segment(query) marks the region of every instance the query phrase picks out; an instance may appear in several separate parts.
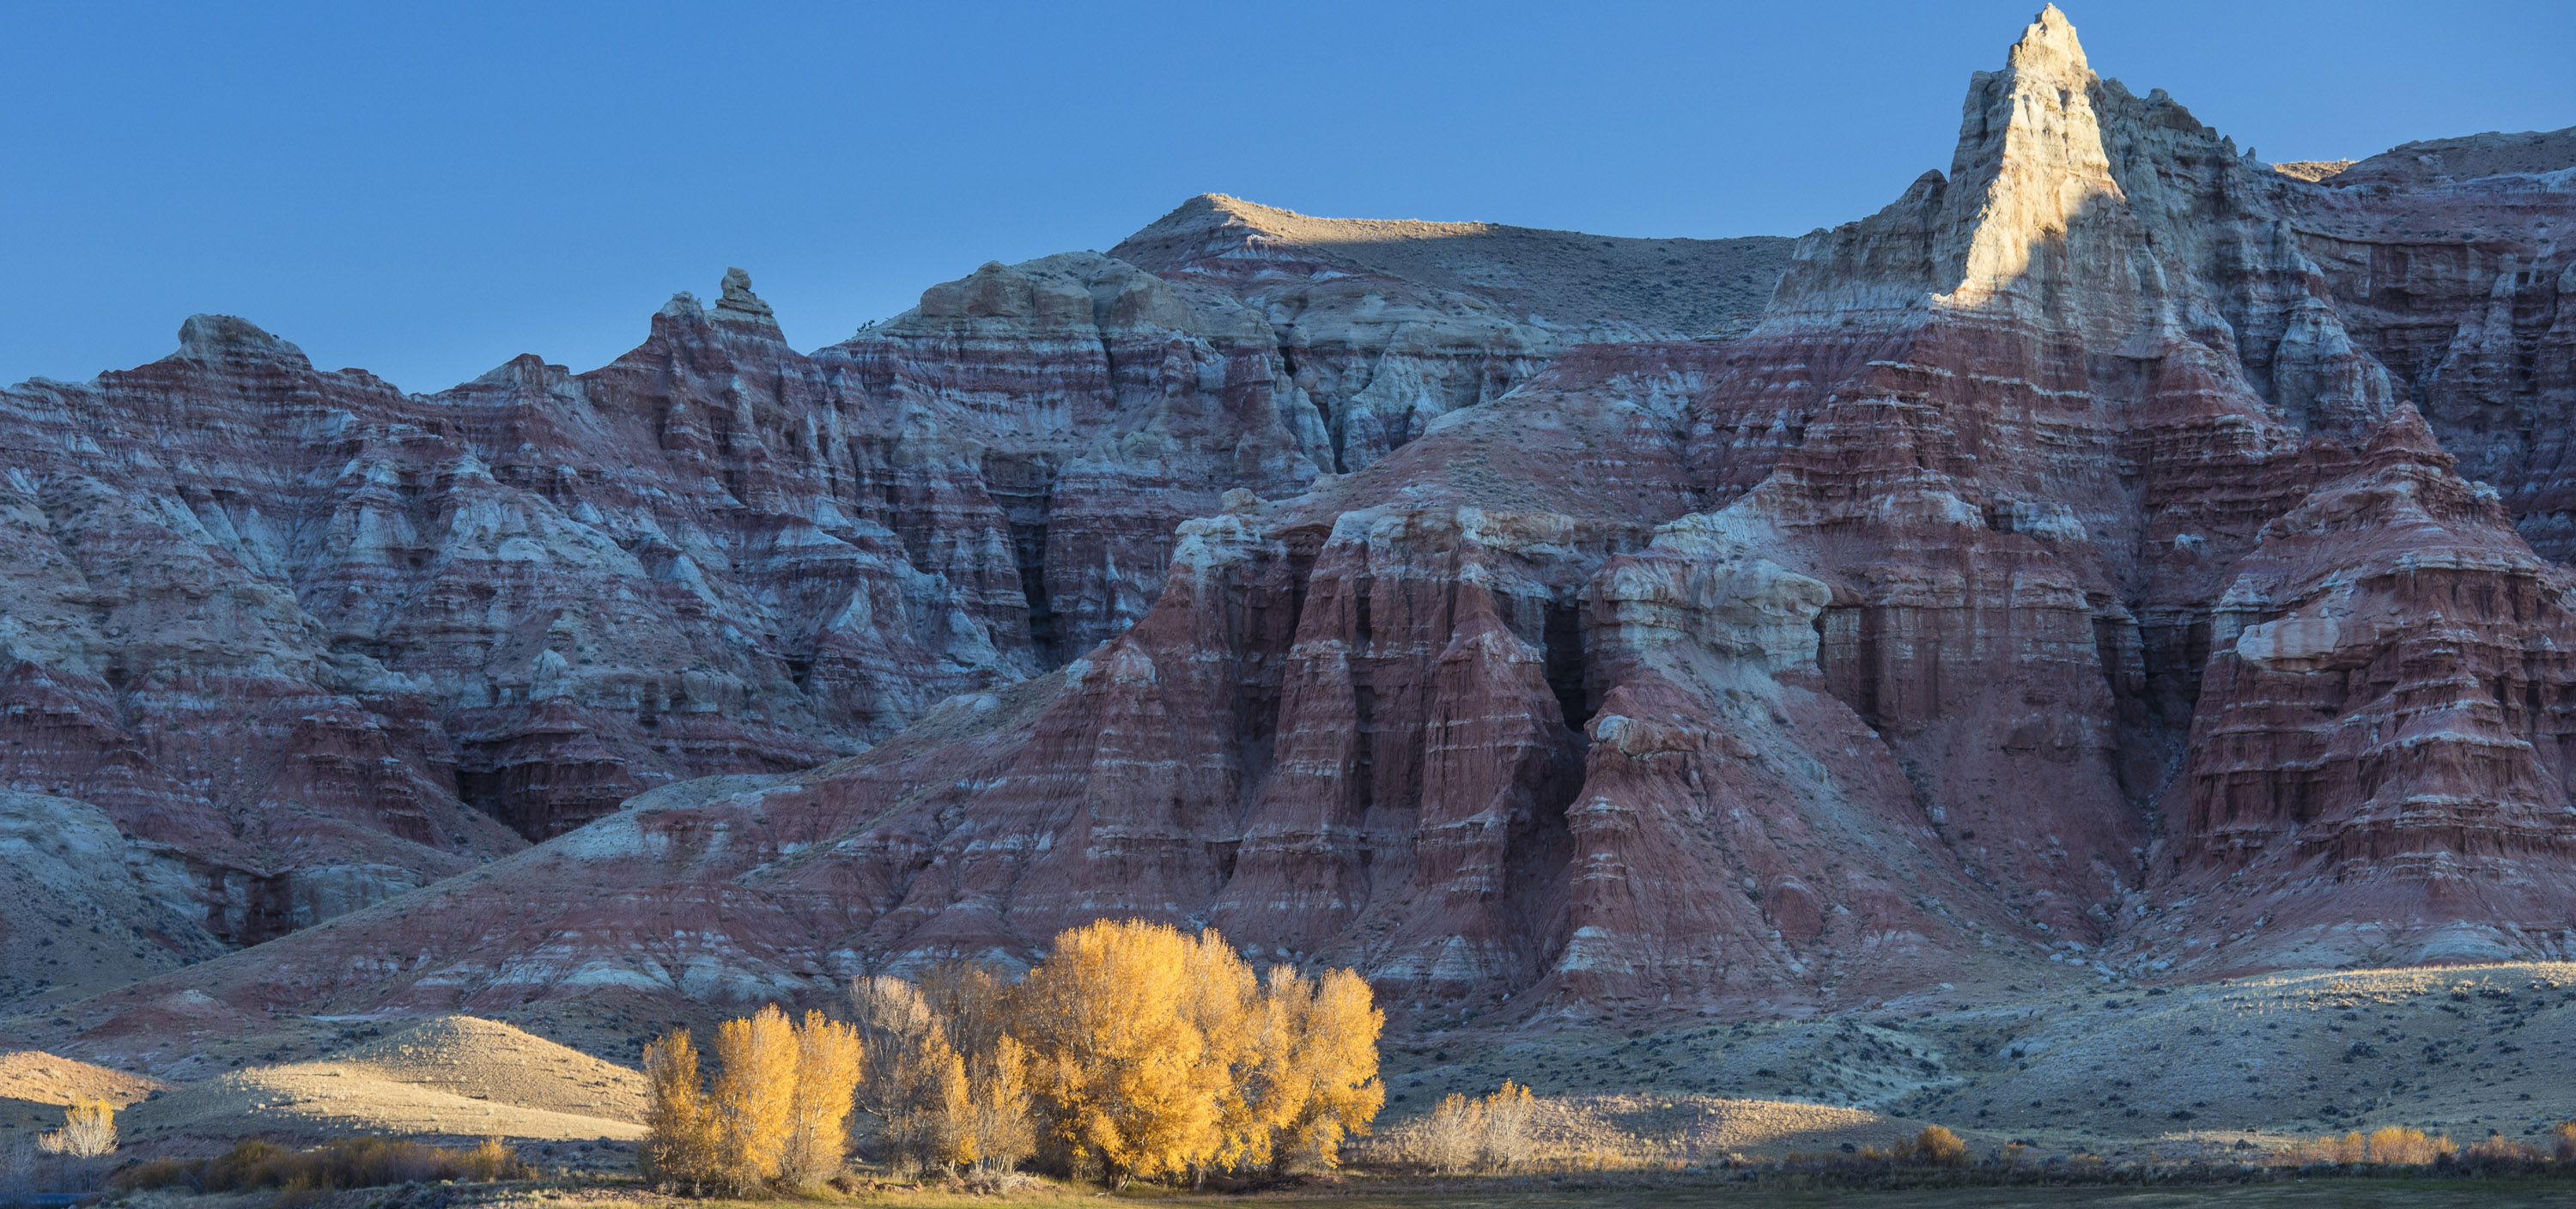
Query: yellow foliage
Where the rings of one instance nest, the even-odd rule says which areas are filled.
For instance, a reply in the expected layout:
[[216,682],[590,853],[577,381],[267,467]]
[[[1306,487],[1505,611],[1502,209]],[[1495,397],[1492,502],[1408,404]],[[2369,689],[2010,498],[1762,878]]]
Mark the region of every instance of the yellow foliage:
[[1065,1149],[1095,1159],[1113,1182],[1123,1184],[1128,1177],[1176,1175],[1215,1156],[1221,1143],[1219,1123],[1230,1080],[1224,1052],[1212,1053],[1197,1025],[1192,980],[1198,942],[1166,924],[1104,921],[1060,933],[1047,960],[1027,974],[1017,993],[1019,1037],[1031,1049],[1033,1083],[1050,1110],[1053,1136]]
[[1366,1133],[1384,1101],[1375,1046],[1384,1024],[1366,983],[1346,969],[1311,979],[1283,966],[1261,977],[1213,930],[1193,936],[1162,923],[1103,921],[1057,935],[1048,958],[1015,984],[987,965],[950,964],[926,970],[918,984],[884,975],[857,979],[850,990],[867,1069],[860,1105],[886,1123],[880,1140],[897,1165],[1011,1169],[1035,1150],[1048,1150],[1067,1167],[1095,1168],[1113,1181],[1285,1165],[1292,1157],[1331,1167],[1346,1136]]
[[715,1188],[744,1196],[777,1179],[803,1188],[838,1173],[848,1146],[847,1121],[854,1090],[865,1073],[859,1030],[810,1010],[799,1028],[774,1003],[749,1016],[720,1024],[715,1042],[719,1067],[711,1093],[702,1085],[693,1037],[686,1029],[676,1029],[644,1048],[644,1072],[647,1080],[646,1137],[639,1162],[648,1181],[664,1187]]
[[2549,1135],[2554,1156],[2561,1161],[2576,1160],[2576,1122],[2563,1122],[2554,1127]]
[[1274,967],[1267,982],[1276,1017],[1284,1023],[1286,1065],[1276,1127],[1282,1135],[1280,1148],[1326,1168],[1337,1166],[1340,1146],[1347,1135],[1366,1135],[1385,1101],[1385,1089],[1378,1079],[1378,1043],[1385,1021],[1366,982],[1349,969],[1332,970],[1312,981],[1284,967]]
[[469,1178],[478,1182],[490,1182],[520,1174],[523,1166],[516,1152],[496,1137],[487,1137],[461,1155],[460,1162]]
[[[2368,1132],[2352,1131],[2339,1137],[2328,1135],[2293,1147],[2283,1154],[2294,1162],[2366,1163],[2400,1165],[2425,1165],[2460,1151],[2449,1138],[2406,1127],[2390,1126]],[[2490,1146],[2475,1155],[2488,1158],[2521,1157],[2523,1152],[2518,1143],[2511,1147]]]
[[976,1117],[964,1057],[951,1047],[942,1045],[926,1064],[924,1107],[929,1117],[932,1159],[954,1171],[973,1165],[981,1158]]
[[839,1173],[848,1147],[846,1123],[862,1073],[863,1054],[858,1032],[853,1026],[828,1019],[819,1011],[809,1011],[796,1033],[798,1060],[789,1129],[780,1164],[780,1177],[793,1187],[809,1187]]
[[698,1055],[690,1031],[677,1028],[644,1048],[643,1065],[648,1087],[646,1117],[647,1137],[639,1153],[639,1164],[647,1180],[657,1185],[701,1188],[715,1178],[717,1141],[714,1118],[701,1090]]
[[1037,1148],[1028,1075],[1028,1050],[1014,1038],[1005,1033],[996,1037],[990,1056],[979,1060],[971,1090],[974,1131],[980,1163],[990,1169],[1007,1171],[1015,1168]]
[[2419,1165],[2433,1163],[2439,1156],[2454,1152],[2456,1148],[2447,1137],[2429,1137],[2422,1130],[2390,1126],[2373,1131],[2367,1139],[2368,1161],[2376,1163]]
[[113,1153],[118,1146],[118,1132],[114,1122],[115,1108],[103,1099],[81,1098],[65,1108],[64,1124],[59,1130],[42,1135],[38,1140],[39,1147],[46,1152],[81,1158],[98,1158]]
[[711,1098],[718,1144],[715,1182],[741,1195],[779,1176],[794,1117],[800,1049],[794,1027],[774,1003],[747,1017],[726,1021],[717,1028],[715,1049],[721,1064]]
[[1915,1160],[1922,1163],[1940,1166],[1965,1166],[1969,1158],[1967,1145],[1955,1133],[1939,1125],[1926,1126],[1915,1140],[1912,1147]]

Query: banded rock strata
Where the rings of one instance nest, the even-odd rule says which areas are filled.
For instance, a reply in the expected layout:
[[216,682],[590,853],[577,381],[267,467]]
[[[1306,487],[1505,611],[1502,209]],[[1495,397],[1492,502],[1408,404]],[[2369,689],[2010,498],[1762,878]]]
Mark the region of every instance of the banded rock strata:
[[[492,416],[574,416],[669,475],[648,501],[478,452],[493,481],[602,534],[668,533],[668,581],[750,640],[698,741],[733,744],[731,762],[647,762],[624,727],[646,700],[600,689],[378,712],[478,736],[578,735],[599,749],[599,806],[652,771],[760,774],[658,787],[582,828],[417,892],[85,1004],[82,1029],[197,993],[234,1006],[430,1013],[624,993],[724,1000],[825,993],[838,977],[953,955],[1025,958],[1057,927],[1108,914],[1213,924],[1263,957],[1359,964],[1412,1022],[1808,1012],[1992,995],[2101,977],[2196,977],[2249,968],[2565,954],[2576,880],[2562,435],[2576,414],[2567,312],[2576,169],[2530,162],[2478,177],[2276,173],[2163,95],[2100,78],[2054,7],[1969,88],[1955,159],[1874,216],[1800,239],[1757,325],[1690,341],[1671,316],[1726,327],[1716,296],[1655,300],[1590,283],[1545,297],[1502,276],[1537,236],[1333,225],[1202,198],[1114,250],[983,269],[899,319],[760,379],[732,370],[773,337],[748,299],[666,311],[645,350],[579,379],[531,364],[467,389]],[[564,683],[650,684],[664,662],[583,673],[579,645],[522,644]],[[792,742],[877,744],[797,772]],[[355,650],[404,675],[421,656],[410,641]],[[811,662],[765,673],[765,643]],[[459,787],[490,758],[460,742]]]
[[[173,357],[78,384],[38,380],[0,393],[8,571],[0,581],[0,785],[105,811],[121,834],[182,874],[152,881],[154,901],[235,945],[279,935],[465,870],[600,817],[641,790],[707,774],[782,773],[866,749],[954,693],[1022,682],[1126,627],[1153,606],[1180,520],[1214,511],[1228,489],[1293,496],[1324,470],[1383,453],[1447,410],[1499,396],[1580,338],[1679,334],[1703,313],[1759,305],[1786,241],[1639,241],[1479,227],[1575,266],[1488,298],[1438,253],[1384,270],[1336,256],[1336,222],[1202,197],[1148,231],[1186,233],[1163,276],[1093,252],[983,269],[925,292],[919,308],[810,355],[793,350],[739,269],[711,305],[681,294],[654,316],[645,344],[582,375],[527,355],[439,395],[410,396],[359,370],[317,371],[299,349],[235,317],[190,318]],[[1647,246],[1660,258],[1727,266],[1749,277],[1625,316],[1584,315],[1584,284]]]

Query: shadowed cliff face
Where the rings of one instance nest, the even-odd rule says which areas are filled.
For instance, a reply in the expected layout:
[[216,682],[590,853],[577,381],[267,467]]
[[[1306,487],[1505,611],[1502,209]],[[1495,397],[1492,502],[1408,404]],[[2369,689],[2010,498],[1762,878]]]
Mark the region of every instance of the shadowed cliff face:
[[[1968,92],[1956,156],[1875,216],[1801,238],[1758,325],[1702,341],[1635,315],[1548,315],[1594,285],[1468,289],[1503,247],[1572,255],[1547,232],[1426,253],[1395,232],[1199,198],[1117,249],[981,269],[893,321],[808,357],[783,349],[744,282],[713,309],[674,303],[638,352],[585,376],[525,361],[428,402],[377,393],[375,428],[315,404],[302,457],[348,471],[309,506],[338,526],[307,580],[382,589],[236,594],[245,621],[335,626],[337,664],[260,661],[355,701],[310,733],[455,763],[415,796],[432,818],[464,798],[541,836],[671,777],[784,770],[875,740],[877,747],[783,776],[657,789],[587,827],[434,887],[94,1005],[109,1014],[191,987],[233,1002],[475,1011],[607,985],[714,998],[794,994],[855,972],[961,953],[1025,958],[1057,928],[1112,914],[1216,925],[1261,958],[1358,964],[1413,1021],[1793,1013],[1974,997],[2058,979],[2560,951],[2576,885],[2569,851],[2569,573],[2556,561],[2559,433],[2576,413],[2562,302],[2572,269],[2551,234],[2576,217],[2570,172],[2341,185],[2276,174],[2172,102],[2099,77],[2053,7]],[[73,684],[54,672],[134,645],[88,638],[28,667],[64,695],[53,749],[83,758],[209,850],[253,833],[153,780],[116,713],[139,664]],[[264,352],[261,400],[359,391]],[[405,837],[384,791],[294,790]],[[299,522],[208,495],[237,535]],[[400,570],[415,553],[459,568],[430,592]],[[78,405],[124,407],[113,375]],[[1714,266],[1761,250],[1698,248]]]

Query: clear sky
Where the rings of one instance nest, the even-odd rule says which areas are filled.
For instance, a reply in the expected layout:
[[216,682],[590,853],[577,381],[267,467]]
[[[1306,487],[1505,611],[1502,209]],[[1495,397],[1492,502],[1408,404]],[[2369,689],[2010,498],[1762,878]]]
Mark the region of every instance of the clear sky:
[[[365,366],[414,391],[439,390],[523,352],[589,369],[641,340],[649,313],[678,288],[710,297],[725,266],[744,266],[800,348],[831,343],[985,261],[1109,246],[1196,192],[1225,192],[1318,215],[1499,221],[1634,236],[1790,234],[1864,215],[1949,158],[1968,73],[1999,66],[2034,0],[1897,3],[888,3],[188,3],[11,4],[1,54],[0,383],[37,375],[76,379],[166,355],[187,313],[238,313],[298,343],[324,367]],[[2159,87],[2270,160],[2359,157],[2414,138],[2576,125],[2576,4],[2073,0],[2067,7],[2096,69],[2142,92]]]

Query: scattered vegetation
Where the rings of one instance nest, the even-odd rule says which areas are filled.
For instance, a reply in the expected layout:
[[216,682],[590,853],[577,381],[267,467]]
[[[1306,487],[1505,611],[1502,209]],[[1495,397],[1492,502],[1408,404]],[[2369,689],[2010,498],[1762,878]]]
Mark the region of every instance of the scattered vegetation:
[[1914,1161],[1928,1166],[1945,1167],[1963,1167],[1969,1163],[1969,1151],[1965,1142],[1949,1129],[1938,1125],[1927,1126],[1913,1141],[1910,1156]]
[[244,1140],[220,1157],[193,1160],[161,1159],[145,1162],[117,1174],[110,1183],[123,1192],[174,1188],[192,1192],[327,1191],[448,1180],[483,1182],[533,1177],[534,1172],[498,1139],[487,1139],[471,1149],[455,1150],[407,1140],[368,1137],[336,1140],[310,1150],[292,1151],[259,1140]]
[[2448,1137],[2428,1136],[2423,1130],[2391,1126],[2365,1133],[2355,1130],[2339,1137],[2329,1136],[2302,1143],[2283,1154],[2284,1160],[2293,1163],[2424,1165],[2459,1152]]
[[2394,1126],[2323,1137],[2300,1144],[2276,1156],[2279,1162],[2295,1166],[2443,1168],[2482,1172],[2533,1172],[2576,1164],[2576,1121],[2558,1124],[2539,1144],[2493,1135],[2466,1145],[2417,1129]]

